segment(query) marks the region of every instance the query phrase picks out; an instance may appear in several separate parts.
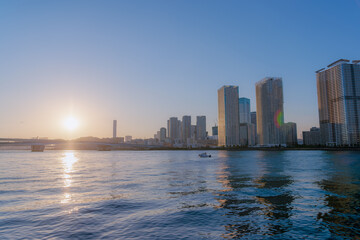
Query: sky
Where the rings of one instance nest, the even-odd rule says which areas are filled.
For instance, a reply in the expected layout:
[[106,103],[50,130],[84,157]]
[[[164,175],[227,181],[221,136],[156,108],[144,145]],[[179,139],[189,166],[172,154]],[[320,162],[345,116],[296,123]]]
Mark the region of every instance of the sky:
[[[160,127],[166,127],[167,118],[174,116],[180,118],[184,115],[191,115],[193,125],[198,115],[205,115],[207,119],[207,129],[211,135],[211,128],[217,121],[217,90],[224,85],[239,85],[239,96],[250,98],[252,111],[256,111],[255,92],[255,83],[265,77],[282,77],[283,81],[285,122],[296,122],[300,139],[302,131],[318,125],[318,116],[315,71],[341,58],[353,60],[360,59],[360,0],[238,0],[234,1],[188,0],[131,0],[127,1],[93,0],[50,1],[44,0],[1,0],[0,5],[0,138],[10,137],[19,138],[42,137],[72,139],[83,136],[112,137],[112,119],[118,119],[118,136],[131,135],[135,138],[152,137]],[[79,120],[79,125],[74,131],[67,131],[62,124],[69,115]]]

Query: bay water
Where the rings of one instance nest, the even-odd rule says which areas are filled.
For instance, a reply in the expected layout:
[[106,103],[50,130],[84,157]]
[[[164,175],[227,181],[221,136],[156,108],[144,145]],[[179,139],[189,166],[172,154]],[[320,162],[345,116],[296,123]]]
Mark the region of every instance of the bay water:
[[26,151],[9,151],[1,150],[0,155],[0,239],[263,239],[352,239],[360,237],[360,154],[355,152],[297,151],[210,151],[212,158],[198,158],[199,151],[112,151],[108,152],[90,151],[46,151],[42,153],[34,153]]

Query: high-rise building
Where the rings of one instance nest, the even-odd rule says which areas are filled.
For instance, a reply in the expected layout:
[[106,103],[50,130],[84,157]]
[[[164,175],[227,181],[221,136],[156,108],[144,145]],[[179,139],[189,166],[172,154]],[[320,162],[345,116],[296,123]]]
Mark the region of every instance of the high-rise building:
[[219,121],[218,130],[218,146],[236,146],[240,145],[239,136],[239,91],[237,86],[222,86],[218,91],[218,117]]
[[256,111],[250,113],[251,117],[251,123],[256,125],[257,124],[256,119]]
[[179,137],[179,133],[178,118],[176,117],[171,117],[168,121],[168,137],[172,140],[178,139]]
[[257,132],[260,145],[277,145],[282,143],[281,127],[284,122],[283,105],[283,87],[281,78],[276,78],[268,77],[256,83],[256,96]]
[[239,120],[240,124],[239,128],[240,132],[239,131],[240,144],[241,146],[245,146],[254,145],[255,140],[255,136],[253,136],[252,131],[254,130],[254,126],[251,124],[250,105],[250,99],[246,98],[239,98]]
[[255,136],[255,141],[254,145],[258,144],[258,141],[257,128],[256,112],[252,112],[250,113],[251,117],[251,122],[254,126]]
[[351,64],[349,60],[341,59],[332,63],[325,68],[321,69],[316,72],[320,129],[322,144],[331,145],[356,145],[360,144],[360,64],[360,60],[352,61]]
[[161,129],[160,127],[160,139],[158,139],[162,142],[164,142],[166,138],[166,128],[162,127]]
[[218,125],[217,127],[216,125],[212,127],[212,136],[218,136]]
[[320,129],[321,128],[313,127],[309,130],[311,131],[304,131],[302,132],[303,138],[303,144],[306,145],[319,145],[321,144]]
[[255,136],[256,138],[255,129],[255,125],[251,123],[240,123],[239,130],[240,128],[240,145],[243,146],[251,146],[255,145]]
[[196,127],[196,138],[199,140],[205,140],[206,138],[206,116],[197,116]]
[[250,99],[246,98],[239,98],[239,119],[240,123],[249,123],[251,122],[250,111]]
[[178,120],[177,137],[178,141],[181,141],[182,139],[182,124],[181,120]]
[[154,139],[158,140],[159,142],[160,140],[160,131],[157,131],[156,135],[155,133],[154,135]]
[[186,143],[188,138],[191,138],[191,116],[183,116],[182,119],[181,135],[183,143]]
[[113,138],[116,139],[117,135],[117,120],[113,120]]
[[169,138],[170,138],[169,132],[170,126],[170,120],[171,119],[167,120],[167,128],[166,137]]
[[281,128],[282,128],[282,134],[284,139],[283,142],[284,143],[288,146],[295,146],[298,144],[297,139],[297,128],[296,123],[292,122],[287,122],[289,123],[284,123]]
[[195,125],[191,125],[191,139],[197,139],[197,126]]

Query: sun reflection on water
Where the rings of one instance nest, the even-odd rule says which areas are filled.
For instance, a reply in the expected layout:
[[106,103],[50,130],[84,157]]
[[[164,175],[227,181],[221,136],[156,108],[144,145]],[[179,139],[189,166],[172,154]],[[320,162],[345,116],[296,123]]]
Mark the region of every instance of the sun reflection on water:
[[69,193],[64,193],[63,196],[63,200],[62,198],[61,203],[66,204],[64,203],[68,203],[71,199],[71,194]]
[[70,151],[72,152],[65,152],[63,157],[62,159],[64,170],[65,173],[67,174],[73,172],[73,164],[78,161],[78,159],[74,154],[74,152]]
[[61,203],[67,203],[71,201],[71,194],[69,191],[70,186],[71,188],[72,182],[72,173],[74,172],[73,165],[75,163],[79,160],[78,159],[75,155],[73,151],[67,151],[69,152],[65,152],[61,160],[62,160],[63,169],[64,175],[63,173],[64,188],[67,189],[64,193],[62,198]]

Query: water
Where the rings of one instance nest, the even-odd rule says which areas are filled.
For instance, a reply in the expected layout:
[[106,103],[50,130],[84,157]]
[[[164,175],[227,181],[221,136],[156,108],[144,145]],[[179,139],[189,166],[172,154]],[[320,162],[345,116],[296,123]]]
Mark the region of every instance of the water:
[[213,157],[209,159],[198,158],[198,151],[116,151],[108,152],[86,151],[47,151],[43,153],[33,153],[25,151],[0,151],[0,239],[199,239],[289,239],[293,238],[312,239],[353,239],[360,235],[360,155],[355,152],[293,151],[276,152],[244,151],[239,152],[215,151],[210,153]]

